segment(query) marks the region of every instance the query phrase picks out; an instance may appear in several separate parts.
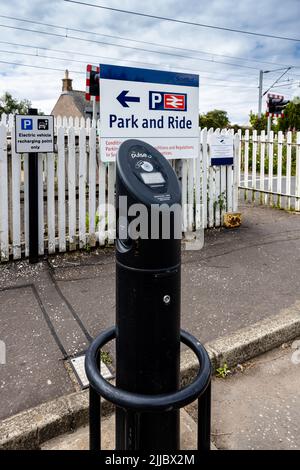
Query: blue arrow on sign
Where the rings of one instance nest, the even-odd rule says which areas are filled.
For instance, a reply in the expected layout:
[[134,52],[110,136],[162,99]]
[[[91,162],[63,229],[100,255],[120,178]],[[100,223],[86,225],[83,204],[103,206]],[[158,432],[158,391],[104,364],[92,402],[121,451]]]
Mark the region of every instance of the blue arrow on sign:
[[124,90],[118,95],[117,99],[122,106],[125,107],[129,107],[128,102],[140,102],[140,97],[127,96],[127,95],[129,92],[129,90]]

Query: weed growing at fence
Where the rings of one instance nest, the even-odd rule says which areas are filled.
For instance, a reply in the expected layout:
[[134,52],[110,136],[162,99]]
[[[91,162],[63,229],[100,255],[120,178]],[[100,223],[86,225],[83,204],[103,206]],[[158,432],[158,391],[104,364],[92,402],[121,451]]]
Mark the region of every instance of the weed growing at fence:
[[224,365],[216,369],[217,374],[217,378],[218,377],[225,379],[231,372],[228,367],[227,363],[224,363]]

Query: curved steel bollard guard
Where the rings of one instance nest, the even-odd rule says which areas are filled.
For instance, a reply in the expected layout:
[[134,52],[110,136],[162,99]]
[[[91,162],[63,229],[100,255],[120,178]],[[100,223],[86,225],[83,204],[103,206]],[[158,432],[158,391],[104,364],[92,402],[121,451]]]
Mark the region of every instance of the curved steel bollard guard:
[[139,414],[145,412],[164,412],[179,409],[198,399],[198,450],[203,451],[210,450],[211,399],[211,363],[206,350],[196,338],[181,329],[181,341],[193,351],[199,360],[199,370],[196,377],[192,383],[176,392],[157,395],[150,395],[138,394],[119,389],[109,383],[101,376],[100,367],[100,350],[103,346],[116,337],[116,327],[111,327],[99,335],[91,344],[86,354],[85,363],[86,372],[90,385],[90,406],[89,410],[90,430],[90,450],[101,450],[101,405],[100,396],[108,401],[125,410],[131,418],[135,429],[128,450],[140,450],[138,439]]

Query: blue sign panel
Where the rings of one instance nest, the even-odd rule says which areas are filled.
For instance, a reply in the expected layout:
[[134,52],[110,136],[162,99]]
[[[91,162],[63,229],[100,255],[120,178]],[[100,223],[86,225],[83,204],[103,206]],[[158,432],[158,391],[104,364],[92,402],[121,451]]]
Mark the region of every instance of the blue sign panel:
[[24,130],[33,130],[33,120],[30,118],[22,118],[21,121],[21,129]]

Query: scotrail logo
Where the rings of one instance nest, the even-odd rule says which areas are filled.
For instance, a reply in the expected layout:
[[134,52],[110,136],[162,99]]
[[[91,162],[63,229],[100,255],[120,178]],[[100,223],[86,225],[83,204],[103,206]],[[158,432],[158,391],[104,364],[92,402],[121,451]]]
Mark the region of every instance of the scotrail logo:
[[169,93],[165,92],[149,91],[149,109],[152,110],[160,110],[160,111],[164,110],[171,111],[169,110],[180,111],[187,111],[187,94]]

